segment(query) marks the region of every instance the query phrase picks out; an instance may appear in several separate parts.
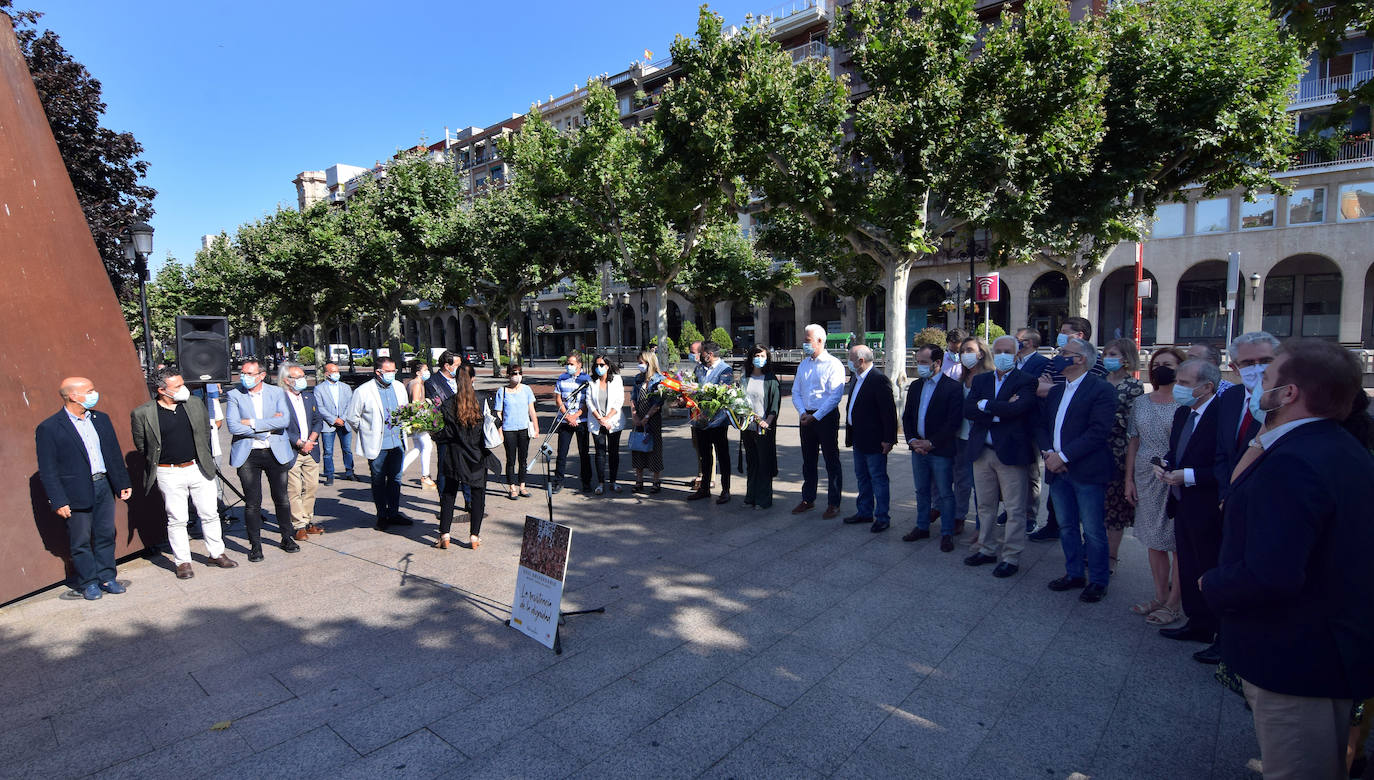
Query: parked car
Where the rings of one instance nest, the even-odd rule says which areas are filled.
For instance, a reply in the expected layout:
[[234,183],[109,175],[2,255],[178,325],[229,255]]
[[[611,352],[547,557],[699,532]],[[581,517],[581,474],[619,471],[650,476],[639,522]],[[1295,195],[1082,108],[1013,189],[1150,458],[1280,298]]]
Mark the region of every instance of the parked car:
[[462,351],[462,361],[471,364],[476,367],[484,367],[487,360],[487,357],[485,353],[480,352],[474,348],[468,347],[464,347]]
[[366,357],[370,355],[370,350],[363,348],[356,348],[352,350],[353,357]]

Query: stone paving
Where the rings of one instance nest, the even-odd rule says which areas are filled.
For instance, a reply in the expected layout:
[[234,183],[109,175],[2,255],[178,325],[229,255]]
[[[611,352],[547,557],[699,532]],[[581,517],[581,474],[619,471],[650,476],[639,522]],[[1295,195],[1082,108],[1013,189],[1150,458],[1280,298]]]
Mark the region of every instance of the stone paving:
[[[1201,646],[1164,640],[1126,608],[1151,592],[1143,547],[1128,535],[1108,598],[1094,606],[1044,587],[1064,570],[1058,544],[1031,544],[1016,576],[1003,580],[961,564],[967,545],[942,554],[936,541],[902,542],[915,510],[907,455],[890,458],[895,523],[887,534],[789,512],[799,493],[796,417],[785,398],[776,504],[764,512],[742,507],[743,476],[729,505],[681,501],[694,466],[685,425],[679,417],[666,427],[669,484],[660,496],[559,494],[555,516],[575,529],[564,610],[606,606],[606,614],[569,617],[561,657],[506,626],[524,514],[544,512],[543,495],[511,503],[493,482],[481,549],[433,550],[437,496],[408,480],[402,508],[418,525],[392,534],[373,531],[367,484],[347,481],[321,488],[317,511],[329,530],[290,556],[269,545],[264,563],[247,564],[241,521],[231,531],[230,552],[242,565],[233,571],[197,566],[194,580],[175,580],[166,555],[121,565],[129,593],[91,603],[69,600],[59,588],[0,609],[0,777],[626,777],[795,778],[799,777],[1258,778],[1258,749],[1244,704],[1188,656]],[[846,451],[847,512],[852,512],[852,464]]]

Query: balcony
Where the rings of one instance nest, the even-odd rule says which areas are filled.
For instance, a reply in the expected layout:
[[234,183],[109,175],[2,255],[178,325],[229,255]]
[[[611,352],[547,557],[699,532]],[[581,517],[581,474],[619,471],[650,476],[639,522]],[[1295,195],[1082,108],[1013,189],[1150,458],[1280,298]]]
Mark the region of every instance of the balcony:
[[1366,136],[1362,139],[1348,141],[1342,144],[1334,155],[1324,150],[1310,150],[1296,155],[1289,171],[1306,171],[1339,167],[1344,168],[1357,167],[1361,164],[1374,163],[1374,140]]
[[1332,102],[1338,98],[1337,90],[1354,90],[1374,77],[1374,70],[1363,71],[1313,80],[1305,80],[1299,83],[1290,101],[1290,109]]
[[789,0],[753,15],[757,19],[767,18],[771,20],[771,30],[773,35],[783,35],[798,31],[814,23],[825,21],[828,17],[828,0]]
[[819,41],[812,41],[808,43],[789,50],[794,65],[807,60],[822,60],[830,55],[829,48],[824,44]]

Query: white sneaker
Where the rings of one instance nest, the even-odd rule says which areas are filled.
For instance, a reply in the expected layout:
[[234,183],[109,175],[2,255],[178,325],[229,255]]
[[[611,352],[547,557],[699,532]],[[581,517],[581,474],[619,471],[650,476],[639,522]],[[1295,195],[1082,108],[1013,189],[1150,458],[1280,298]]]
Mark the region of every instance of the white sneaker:
[[597,495],[603,495],[604,491],[604,485],[598,484],[593,492]]
[[611,487],[612,491],[616,493],[620,493],[622,489],[620,485],[615,483],[611,483]]

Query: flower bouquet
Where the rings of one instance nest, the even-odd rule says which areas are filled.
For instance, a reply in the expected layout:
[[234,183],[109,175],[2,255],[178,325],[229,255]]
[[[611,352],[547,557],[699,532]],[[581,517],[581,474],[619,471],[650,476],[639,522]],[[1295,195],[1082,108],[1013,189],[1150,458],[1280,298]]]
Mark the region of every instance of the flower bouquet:
[[692,424],[701,428],[716,428],[727,420],[736,428],[743,429],[751,423],[755,416],[751,405],[742,388],[734,385],[707,384],[696,388],[689,396],[694,410]]
[[437,431],[443,427],[443,421],[438,402],[428,399],[422,399],[401,406],[391,412],[388,416],[386,423],[389,427],[400,428],[407,434]]

